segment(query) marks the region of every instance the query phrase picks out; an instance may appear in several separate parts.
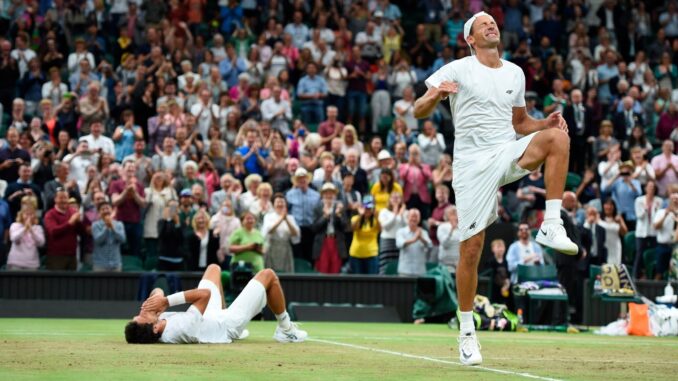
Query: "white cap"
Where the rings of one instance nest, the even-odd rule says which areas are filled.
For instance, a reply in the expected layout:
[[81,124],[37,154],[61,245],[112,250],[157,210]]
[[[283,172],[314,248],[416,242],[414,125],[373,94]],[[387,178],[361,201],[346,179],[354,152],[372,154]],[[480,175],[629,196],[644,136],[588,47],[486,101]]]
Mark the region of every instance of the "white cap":
[[391,155],[390,154],[387,150],[383,149],[378,154],[377,158],[378,160],[382,160],[391,159]]
[[373,15],[374,15],[375,18],[380,18],[384,16],[383,12],[380,10],[376,10],[378,11],[375,11]]
[[320,190],[320,193],[323,193],[329,191],[335,193],[335,194],[338,193],[337,187],[332,183],[331,182],[327,182],[323,184]]
[[470,34],[471,29],[476,19],[481,16],[486,16],[493,17],[485,12],[481,11],[473,15],[470,19],[465,22],[464,27],[464,39],[467,43],[469,46],[472,55],[476,55],[474,50],[468,42],[468,38]]
[[298,167],[294,174],[295,179],[297,177],[307,177],[309,176],[308,172],[305,168],[301,167]]

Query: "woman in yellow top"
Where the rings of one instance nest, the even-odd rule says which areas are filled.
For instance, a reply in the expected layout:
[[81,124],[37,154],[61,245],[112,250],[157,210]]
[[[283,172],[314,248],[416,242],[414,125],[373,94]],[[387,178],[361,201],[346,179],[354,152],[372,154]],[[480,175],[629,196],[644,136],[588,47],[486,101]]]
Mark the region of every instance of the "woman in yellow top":
[[378,237],[380,230],[380,226],[374,208],[374,203],[371,196],[366,196],[363,200],[362,206],[358,210],[358,215],[352,217],[351,222],[352,229],[354,233],[350,249],[350,265],[352,273],[357,274],[378,274],[379,270],[378,261]]
[[372,186],[370,192],[374,199],[375,209],[375,213],[378,215],[381,210],[387,207],[392,193],[403,193],[402,187],[395,180],[394,174],[391,169],[385,168],[381,170],[379,177],[379,181]]
[[382,49],[383,57],[386,63],[391,64],[391,59],[394,54],[398,52],[399,53],[401,49],[403,30],[398,24],[392,24],[388,29],[384,36],[383,40]]

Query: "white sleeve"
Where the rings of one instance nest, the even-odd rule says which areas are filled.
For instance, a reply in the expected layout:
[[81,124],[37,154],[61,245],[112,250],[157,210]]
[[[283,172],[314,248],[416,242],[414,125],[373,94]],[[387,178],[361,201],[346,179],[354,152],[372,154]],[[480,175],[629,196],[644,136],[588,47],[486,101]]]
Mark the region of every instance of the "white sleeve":
[[439,87],[442,82],[447,81],[455,81],[456,75],[453,64],[455,62],[452,62],[445,65],[439,69],[434,73],[426,79],[425,83],[428,89],[433,87],[435,88]]
[[301,241],[301,232],[299,227],[294,218],[291,214],[288,214],[287,218],[288,218],[291,226],[297,231],[297,235],[295,236],[291,236],[290,240],[293,245],[299,244]]
[[525,96],[525,77],[524,72],[520,68],[516,66],[516,72],[519,79],[519,83],[518,90],[514,99],[513,104],[514,107],[526,107]]

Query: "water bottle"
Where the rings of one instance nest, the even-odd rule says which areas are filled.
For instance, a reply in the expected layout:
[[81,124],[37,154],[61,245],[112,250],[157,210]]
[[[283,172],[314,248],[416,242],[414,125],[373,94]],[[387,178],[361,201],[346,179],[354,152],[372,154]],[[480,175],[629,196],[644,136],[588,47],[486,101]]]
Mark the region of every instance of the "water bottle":
[[594,292],[594,293],[598,294],[602,292],[602,288],[601,277],[602,276],[598,275],[595,280],[593,288]]
[[522,326],[524,322],[523,317],[523,310],[519,308],[517,311],[518,323],[519,326]]

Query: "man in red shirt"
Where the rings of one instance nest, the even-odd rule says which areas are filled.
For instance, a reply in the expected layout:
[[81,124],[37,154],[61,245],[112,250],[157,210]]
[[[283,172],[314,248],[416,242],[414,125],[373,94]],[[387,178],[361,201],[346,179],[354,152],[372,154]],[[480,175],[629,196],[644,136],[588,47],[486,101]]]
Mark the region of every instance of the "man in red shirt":
[[128,247],[127,255],[141,257],[142,232],[141,217],[141,210],[146,206],[144,188],[140,181],[136,177],[136,163],[129,161],[124,164],[123,177],[110,183],[109,192],[113,205],[116,209],[116,219],[124,224]]
[[327,119],[319,124],[318,132],[322,139],[321,140],[322,144],[324,144],[327,151],[331,150],[331,141],[336,137],[340,136],[343,130],[344,124],[337,120],[338,114],[338,108],[335,106],[328,106],[326,110],[327,115]]
[[57,188],[54,201],[55,206],[45,214],[44,224],[47,235],[47,249],[46,268],[49,270],[68,270],[75,271],[77,268],[77,262],[76,253],[78,242],[78,235],[85,233],[85,228],[81,220],[81,215],[77,209],[69,207],[69,194],[67,190],[63,188]]

